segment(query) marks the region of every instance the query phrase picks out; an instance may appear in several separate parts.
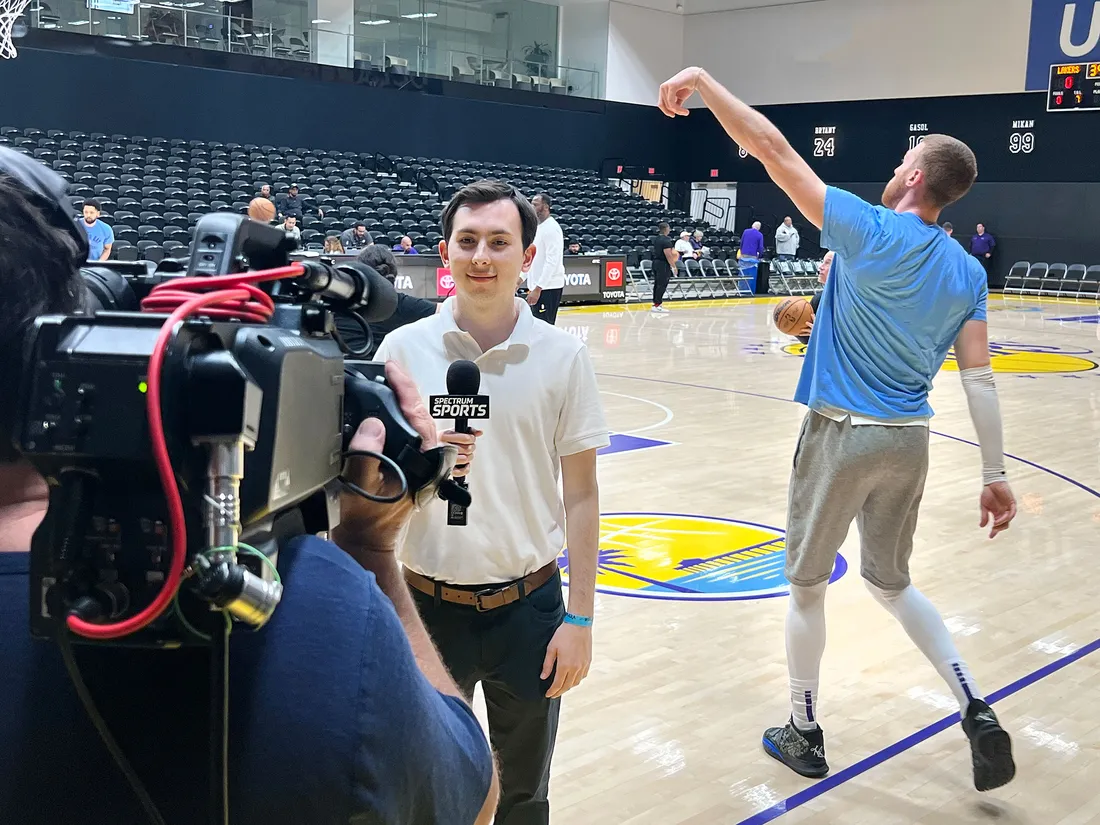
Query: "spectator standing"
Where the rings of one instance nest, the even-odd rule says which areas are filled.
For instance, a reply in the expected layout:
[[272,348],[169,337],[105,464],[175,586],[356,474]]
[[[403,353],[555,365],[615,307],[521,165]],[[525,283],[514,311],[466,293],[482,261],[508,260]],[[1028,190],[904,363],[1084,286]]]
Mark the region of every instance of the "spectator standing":
[[744,277],[750,279],[754,290],[758,271],[759,262],[764,250],[764,237],[761,229],[762,223],[757,221],[743,232],[738,255],[739,269]]
[[532,203],[539,221],[534,242],[536,250],[534,259],[527,275],[528,291],[527,301],[538,318],[554,326],[564,286],[565,272],[563,260],[564,236],[559,224],[551,215],[551,198],[543,192],[534,196]]
[[743,232],[740,244],[740,253],[742,258],[748,257],[754,259],[754,264],[762,256],[764,249],[764,239],[761,230],[762,222],[756,221],[748,228]]
[[419,254],[418,250],[415,249],[412,240],[409,236],[403,236],[398,244],[393,247],[393,252],[397,252],[402,254],[413,255]]
[[946,222],[943,224],[943,228],[948,237],[953,237],[953,224],[950,222]]
[[793,225],[792,218],[788,215],[777,229],[775,236],[777,259],[789,261],[796,257],[800,241],[799,231]]
[[658,224],[658,234],[654,240],[651,253],[654,278],[652,313],[657,314],[667,314],[668,310],[663,307],[664,294],[672,277],[674,269],[679,259],[679,255],[669,235],[670,231],[670,225],[663,221]]
[[340,236],[341,243],[346,251],[350,251],[362,249],[373,244],[373,238],[367,230],[365,223],[359,221],[352,227],[344,231]]
[[990,266],[992,253],[996,245],[996,241],[994,237],[986,232],[986,227],[980,223],[976,227],[976,231],[970,242],[970,246],[969,250],[971,255],[977,258],[982,265],[988,277]]
[[104,261],[109,258],[114,242],[114,236],[112,228],[100,220],[100,203],[93,199],[87,199],[83,206],[83,220],[81,225],[87,235],[89,248],[87,261],[92,262]]

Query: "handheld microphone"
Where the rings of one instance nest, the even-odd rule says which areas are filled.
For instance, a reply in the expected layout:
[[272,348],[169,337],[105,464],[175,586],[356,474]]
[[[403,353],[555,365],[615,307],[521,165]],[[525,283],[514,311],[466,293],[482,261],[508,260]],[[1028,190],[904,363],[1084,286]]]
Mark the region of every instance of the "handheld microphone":
[[398,294],[393,285],[373,268],[357,261],[350,261],[335,265],[315,260],[303,260],[299,262],[307,272],[294,280],[297,286],[311,291],[332,307],[354,311],[368,323],[387,321],[397,309]]
[[[481,379],[480,370],[476,364],[467,360],[460,360],[450,364],[446,378],[447,396],[430,396],[430,413],[433,418],[454,419],[456,432],[471,433],[469,423],[470,419],[489,419],[489,396],[479,394]],[[467,525],[467,508],[453,501],[448,503],[448,525]],[[468,486],[466,477],[457,479],[457,484],[464,488]]]

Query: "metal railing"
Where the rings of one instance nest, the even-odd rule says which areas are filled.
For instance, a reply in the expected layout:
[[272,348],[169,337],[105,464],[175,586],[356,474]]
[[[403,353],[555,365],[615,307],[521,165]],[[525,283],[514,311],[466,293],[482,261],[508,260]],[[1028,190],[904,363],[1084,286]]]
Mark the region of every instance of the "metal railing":
[[284,25],[235,15],[229,3],[219,12],[200,10],[201,2],[152,3],[123,0],[86,0],[86,4],[55,0],[56,10],[45,0],[32,0],[25,13],[28,26],[147,43],[156,43],[411,75],[428,75],[479,84],[594,98],[600,94],[600,73],[594,69],[539,63],[489,51],[475,52],[430,47],[424,34],[418,37],[388,37],[382,32],[339,31],[314,25],[300,31]]

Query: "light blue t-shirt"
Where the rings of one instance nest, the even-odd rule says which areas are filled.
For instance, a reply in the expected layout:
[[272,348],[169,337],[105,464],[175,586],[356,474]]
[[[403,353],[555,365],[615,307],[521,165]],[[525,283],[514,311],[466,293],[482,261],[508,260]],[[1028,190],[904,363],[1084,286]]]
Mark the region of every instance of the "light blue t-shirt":
[[113,229],[99,219],[90,226],[82,219],[80,223],[88,236],[89,244],[88,261],[98,261],[102,255],[104,248],[109,244],[113,245],[114,241]]
[[830,407],[881,420],[932,416],[927,397],[933,381],[966,320],[986,320],[987,281],[980,263],[935,225],[929,226],[913,213],[900,214],[881,206],[873,206],[845,190],[827,188],[821,245],[836,253],[815,320],[794,400],[816,409]]

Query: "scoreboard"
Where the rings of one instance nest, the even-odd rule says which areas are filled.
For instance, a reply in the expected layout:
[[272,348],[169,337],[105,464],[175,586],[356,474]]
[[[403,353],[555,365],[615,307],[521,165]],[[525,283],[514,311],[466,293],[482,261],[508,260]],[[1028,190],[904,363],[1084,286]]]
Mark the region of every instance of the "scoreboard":
[[1050,81],[1047,100],[1047,112],[1066,111],[1100,110],[1100,63],[1079,63],[1073,64],[1052,65],[1050,69]]
[[[839,184],[887,182],[906,153],[934,133],[949,134],[966,142],[976,153],[980,183],[1100,183],[1100,62],[1051,67],[1051,93],[1038,92],[777,105],[760,107],[824,181]],[[692,149],[682,153],[679,180],[764,182],[769,179],[762,165],[728,137],[711,113],[698,109],[682,122],[680,144]],[[1080,118],[1061,118],[1059,111],[1085,112]]]

